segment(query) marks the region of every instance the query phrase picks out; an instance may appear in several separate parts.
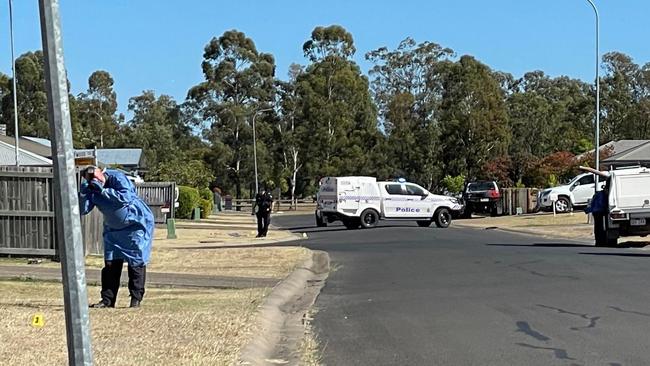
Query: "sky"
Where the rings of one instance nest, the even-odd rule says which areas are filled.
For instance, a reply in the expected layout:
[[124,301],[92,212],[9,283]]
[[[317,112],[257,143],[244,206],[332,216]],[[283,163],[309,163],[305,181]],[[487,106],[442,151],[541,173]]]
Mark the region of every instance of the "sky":
[[[417,41],[431,41],[452,49],[459,55],[470,54],[496,70],[509,72],[518,77],[528,71],[541,70],[552,76],[566,75],[588,81],[595,80],[595,16],[587,0],[426,0],[374,1],[242,0],[233,1],[215,0],[60,0],[65,60],[73,94],[86,90],[88,76],[95,70],[106,70],[114,77],[120,112],[126,111],[129,98],[148,90],[173,96],[179,102],[184,101],[188,88],[202,81],[201,65],[203,49],[210,39],[232,29],[241,30],[254,41],[259,51],[274,54],[277,77],[285,79],[290,63],[307,64],[301,48],[315,26],[341,24],[353,35],[357,51],[355,58],[365,72],[372,66],[364,60],[365,53],[383,46],[394,48],[409,35]],[[650,26],[646,23],[650,13],[650,0],[594,0],[600,10],[601,52],[620,51],[630,55],[639,65],[650,61]],[[41,48],[38,0],[14,0],[14,32],[16,55]],[[0,0],[0,71],[9,74],[11,70],[8,0]]]

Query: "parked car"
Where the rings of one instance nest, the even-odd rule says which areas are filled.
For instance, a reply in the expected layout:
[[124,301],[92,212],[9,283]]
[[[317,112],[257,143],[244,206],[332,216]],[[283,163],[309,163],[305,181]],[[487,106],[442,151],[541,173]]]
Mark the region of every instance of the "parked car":
[[462,199],[465,205],[463,215],[464,218],[470,218],[473,213],[484,213],[496,216],[501,213],[502,209],[501,202],[501,193],[496,181],[475,181],[467,183],[463,191]]
[[[585,208],[595,192],[595,174],[591,173],[583,173],[573,178],[569,183],[555,187],[546,189],[540,192],[538,199],[538,206],[543,210],[552,210],[554,204],[556,212],[561,213],[570,212],[574,207],[581,208]],[[598,181],[602,188],[605,183],[603,178],[599,176]]]

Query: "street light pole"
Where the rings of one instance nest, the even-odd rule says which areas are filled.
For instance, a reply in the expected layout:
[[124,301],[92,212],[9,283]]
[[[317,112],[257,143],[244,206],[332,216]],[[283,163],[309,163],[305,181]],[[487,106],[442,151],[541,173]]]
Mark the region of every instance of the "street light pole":
[[[587,0],[593,9],[595,14],[596,22],[595,21],[596,29],[596,68],[595,72],[596,76],[596,115],[595,138],[595,169],[600,170],[600,160],[599,156],[600,150],[600,101],[599,74],[599,64],[600,60],[599,53],[599,14],[597,8],[595,4],[592,0]],[[600,185],[595,183],[595,190],[597,193],[600,189]]]
[[93,364],[86,278],[84,267],[84,247],[81,228],[73,145],[66,72],[64,63],[61,27],[59,12],[59,0],[39,0],[39,6],[42,42],[43,46],[48,112],[48,120],[50,128],[54,181],[53,193],[55,209],[56,237],[61,263],[68,356],[68,364],[76,366],[89,366]]
[[256,194],[259,193],[258,167],[257,163],[256,140],[256,135],[255,120],[258,114],[272,110],[272,108],[265,108],[267,109],[262,109],[257,111],[253,116],[252,120],[253,138],[254,161],[254,165],[255,183]]
[[16,68],[15,65],[14,42],[13,29],[13,0],[8,0],[9,6],[10,39],[11,47],[12,69],[13,96],[14,114],[14,119],[15,151],[15,160],[16,166],[20,166],[19,157],[19,138],[18,119],[17,96]]

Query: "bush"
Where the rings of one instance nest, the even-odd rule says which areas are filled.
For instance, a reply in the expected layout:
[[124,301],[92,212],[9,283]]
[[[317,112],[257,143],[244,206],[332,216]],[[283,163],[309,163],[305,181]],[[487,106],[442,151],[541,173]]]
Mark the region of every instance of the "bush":
[[443,178],[442,183],[443,187],[445,187],[448,192],[452,194],[457,194],[462,192],[465,180],[464,175],[459,175],[454,177],[447,175]]
[[199,207],[201,199],[200,195],[198,190],[194,188],[185,186],[179,186],[179,206],[176,212],[177,218],[184,219],[191,219],[194,208]]
[[212,213],[214,204],[212,200],[202,199],[201,200],[200,204],[201,212],[201,218],[204,219],[208,218],[208,216]]
[[203,199],[212,201],[213,199],[213,193],[209,188],[205,187],[199,190],[200,196]]

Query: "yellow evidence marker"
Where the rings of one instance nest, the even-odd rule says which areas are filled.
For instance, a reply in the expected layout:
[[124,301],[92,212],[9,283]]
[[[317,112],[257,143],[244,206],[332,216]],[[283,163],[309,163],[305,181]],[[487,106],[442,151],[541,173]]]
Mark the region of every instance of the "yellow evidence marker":
[[41,328],[43,327],[45,323],[44,316],[42,313],[37,313],[32,316],[31,322],[32,326],[37,328]]

